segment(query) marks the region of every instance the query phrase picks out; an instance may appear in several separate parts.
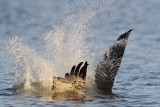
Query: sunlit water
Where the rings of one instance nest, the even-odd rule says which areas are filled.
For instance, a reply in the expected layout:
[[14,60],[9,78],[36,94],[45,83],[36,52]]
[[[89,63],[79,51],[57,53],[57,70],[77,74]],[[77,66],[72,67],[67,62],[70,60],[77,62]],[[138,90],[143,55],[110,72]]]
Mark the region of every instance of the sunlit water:
[[[56,0],[50,1],[28,0],[24,1],[18,0],[11,1],[7,0],[1,0],[0,3],[0,66],[0,106],[78,106],[134,106],[160,106],[159,102],[160,96],[159,92],[160,88],[160,78],[159,65],[160,57],[159,52],[160,47],[159,43],[160,39],[159,33],[160,27],[159,20],[160,22],[160,16],[159,12],[160,8],[160,0],[136,0],[132,1],[124,0],[83,0],[77,1],[73,0],[57,1]],[[87,92],[89,93],[93,91],[92,83],[94,82],[94,70],[105,51],[109,46],[118,36],[133,27],[133,31],[130,37],[121,66],[116,79],[113,90],[114,95],[108,96],[92,96],[92,94],[88,94],[87,98],[83,100],[57,100],[53,99],[50,90],[53,76],[59,76],[63,77],[66,72],[70,71],[72,66],[82,61],[88,61],[90,65],[87,76]]]

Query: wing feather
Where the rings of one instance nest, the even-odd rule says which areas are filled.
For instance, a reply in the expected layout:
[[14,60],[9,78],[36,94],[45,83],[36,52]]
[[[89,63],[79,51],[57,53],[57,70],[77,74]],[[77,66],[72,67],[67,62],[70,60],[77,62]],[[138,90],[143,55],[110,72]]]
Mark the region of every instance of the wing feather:
[[102,92],[112,92],[112,89],[114,82],[116,76],[120,66],[122,58],[124,54],[125,49],[128,39],[129,36],[132,30],[129,30],[129,31],[121,35],[111,46],[109,50],[109,52],[107,52],[104,54],[104,58],[98,65],[96,71],[95,78],[95,82],[98,89],[99,90]]

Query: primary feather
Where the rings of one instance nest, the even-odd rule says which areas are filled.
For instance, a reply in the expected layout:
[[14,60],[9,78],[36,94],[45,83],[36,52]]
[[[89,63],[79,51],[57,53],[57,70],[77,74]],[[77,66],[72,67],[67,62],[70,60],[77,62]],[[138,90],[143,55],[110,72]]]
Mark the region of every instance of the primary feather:
[[98,92],[103,93],[112,93],[112,89],[116,75],[119,69],[121,62],[125,49],[128,39],[129,36],[132,30],[129,30],[129,31],[121,35],[111,46],[108,52],[105,53],[104,56],[103,60],[98,64],[96,71],[95,77],[95,81],[98,91]]
[[[129,30],[129,31],[121,35],[111,46],[109,50],[104,55],[103,59],[98,65],[96,70],[95,79],[96,86],[98,91],[97,92],[105,94],[112,93],[112,90],[115,78],[119,69],[124,53],[128,39],[129,36],[132,30]],[[65,74],[65,76],[64,78],[60,77],[53,77],[53,83],[52,88],[51,88],[54,94],[54,96],[61,95],[65,97],[79,97],[79,95],[82,97],[86,96],[85,95],[84,91],[86,78],[88,62],[87,64],[87,60],[83,66],[82,67],[83,62],[80,62],[77,66],[75,65],[72,67],[70,72]]]
[[77,65],[77,68],[76,65],[72,67],[71,71],[70,73],[66,73],[65,76],[65,78],[59,77],[53,77],[53,82],[52,89],[53,93],[57,95],[58,94],[56,93],[65,95],[65,97],[75,96],[80,95],[84,95],[84,89],[86,77],[88,63],[87,62],[87,60],[82,68],[81,69],[81,65],[84,63],[82,62]]

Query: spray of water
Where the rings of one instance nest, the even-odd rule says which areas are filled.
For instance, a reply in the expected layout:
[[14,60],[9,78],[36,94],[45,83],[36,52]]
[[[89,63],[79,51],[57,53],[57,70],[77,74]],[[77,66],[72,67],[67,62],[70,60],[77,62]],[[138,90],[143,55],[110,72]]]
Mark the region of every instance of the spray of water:
[[22,43],[21,39],[17,37],[15,37],[9,40],[8,48],[7,46],[9,52],[12,56],[14,59],[16,63],[16,65],[14,69],[15,77],[15,84],[19,84],[24,83],[24,89],[30,89],[32,84],[34,83],[38,83],[42,84],[42,85],[47,87],[51,85],[52,77],[53,76],[55,72],[52,71],[54,71],[54,67],[45,59],[41,56],[33,49],[29,48],[30,47]]
[[65,19],[62,25],[57,27],[42,38],[42,39],[45,44],[46,49],[47,57],[45,57],[41,55],[35,50],[31,48],[27,45],[25,45],[19,37],[15,37],[9,40],[8,46],[7,49],[8,51],[14,59],[16,63],[15,65],[16,65],[14,69],[15,79],[15,83],[16,85],[23,84],[23,89],[28,90],[30,90],[36,85],[47,88],[50,90],[52,84],[52,80],[53,76],[59,76],[63,77],[66,72],[69,72],[72,66],[77,64],[82,61],[88,61],[90,64],[87,77],[88,77],[87,83],[88,83],[93,73],[91,53],[89,51],[87,47],[85,37],[86,39],[86,32],[88,21],[94,16],[93,12],[86,13],[82,12],[81,12],[77,14],[79,15],[72,15]]
[[78,16],[73,15],[68,18],[65,19],[64,22],[63,26],[60,26],[56,28],[54,32],[52,31],[47,34],[44,38],[45,43],[49,54],[50,53],[52,54],[50,55],[49,55],[53,64],[57,66],[56,69],[57,72],[58,70],[59,75],[62,76],[64,75],[64,72],[69,71],[72,66],[82,61],[90,61],[90,53],[86,45],[86,44],[85,40],[86,36],[85,32],[87,28],[87,24],[93,15],[94,14],[91,14],[88,16],[87,17],[85,13],[85,17],[82,13],[79,13]]

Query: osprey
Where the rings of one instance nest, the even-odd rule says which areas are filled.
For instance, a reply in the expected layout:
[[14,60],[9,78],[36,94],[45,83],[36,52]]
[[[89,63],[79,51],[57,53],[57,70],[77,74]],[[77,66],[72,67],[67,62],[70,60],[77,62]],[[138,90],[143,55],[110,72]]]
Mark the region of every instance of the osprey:
[[[95,85],[97,93],[103,94],[111,94],[115,78],[119,69],[124,53],[128,38],[132,30],[132,29],[127,32],[119,36],[119,38],[110,46],[109,51],[106,51],[103,57],[103,59],[98,65],[95,71]],[[85,90],[84,92],[85,87],[85,83],[87,71],[88,62],[86,61],[83,66],[83,62],[80,62],[77,66],[75,65],[72,67],[70,72],[65,74],[65,76],[64,78],[60,77],[53,77],[53,82],[52,87],[51,89],[53,93],[53,97],[61,96],[66,97],[73,97],[77,98],[78,97],[82,98],[85,97]]]

